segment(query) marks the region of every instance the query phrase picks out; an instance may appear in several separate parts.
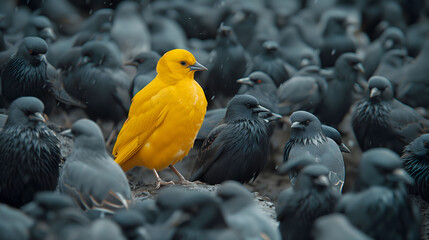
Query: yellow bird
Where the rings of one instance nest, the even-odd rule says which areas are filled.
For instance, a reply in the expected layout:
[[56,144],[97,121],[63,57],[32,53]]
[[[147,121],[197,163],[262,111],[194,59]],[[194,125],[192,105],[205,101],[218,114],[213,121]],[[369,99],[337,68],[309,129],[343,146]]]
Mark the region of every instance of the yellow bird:
[[208,69],[200,64],[190,52],[182,49],[175,49],[164,54],[157,63],[157,76],[145,87],[135,95],[132,101],[127,119],[119,133],[113,151],[116,162],[126,171],[136,166],[144,166],[153,170],[156,178],[156,187],[174,183],[162,181],[157,172],[169,166],[178,177],[181,184],[190,183],[176,170],[173,165],[184,158],[192,147],[197,134],[202,124],[206,112],[207,102],[205,95],[201,87],[194,79],[194,71],[203,71]]

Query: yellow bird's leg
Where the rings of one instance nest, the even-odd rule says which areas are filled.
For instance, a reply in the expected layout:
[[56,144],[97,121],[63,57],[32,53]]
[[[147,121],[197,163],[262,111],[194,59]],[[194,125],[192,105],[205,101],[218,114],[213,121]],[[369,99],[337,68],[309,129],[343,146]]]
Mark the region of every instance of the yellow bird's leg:
[[162,186],[161,185],[165,186],[163,185],[174,185],[174,182],[172,181],[167,182],[161,179],[159,175],[155,169],[153,169],[153,172],[156,178],[156,189],[158,189]]
[[169,168],[177,175],[179,179],[179,183],[183,185],[190,185],[195,184],[185,179],[180,173],[173,165],[169,165]]

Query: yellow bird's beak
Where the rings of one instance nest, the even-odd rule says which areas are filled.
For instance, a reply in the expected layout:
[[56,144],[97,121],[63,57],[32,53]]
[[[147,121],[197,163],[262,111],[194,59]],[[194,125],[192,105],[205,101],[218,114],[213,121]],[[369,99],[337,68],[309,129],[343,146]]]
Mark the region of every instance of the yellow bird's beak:
[[192,71],[204,71],[208,70],[207,68],[198,62],[194,62],[196,63],[187,67]]

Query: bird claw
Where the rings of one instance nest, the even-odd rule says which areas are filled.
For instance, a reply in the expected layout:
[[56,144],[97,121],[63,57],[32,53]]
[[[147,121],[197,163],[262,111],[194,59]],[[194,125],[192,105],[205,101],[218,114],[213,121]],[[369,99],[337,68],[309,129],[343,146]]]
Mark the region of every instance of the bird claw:
[[196,185],[196,183],[189,181],[185,179],[180,179],[179,182],[181,185]]
[[156,189],[158,189],[162,186],[170,185],[174,185],[176,184],[172,181],[169,181],[167,182],[159,178],[158,180],[157,178],[156,185]]

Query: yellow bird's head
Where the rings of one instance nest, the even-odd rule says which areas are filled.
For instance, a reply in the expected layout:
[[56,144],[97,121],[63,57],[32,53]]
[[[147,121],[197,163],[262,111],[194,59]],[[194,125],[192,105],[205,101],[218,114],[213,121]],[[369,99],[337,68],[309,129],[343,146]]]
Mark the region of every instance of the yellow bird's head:
[[158,62],[157,67],[157,72],[160,77],[164,80],[169,81],[179,81],[185,79],[189,79],[193,80],[193,78],[195,71],[204,71],[208,69],[196,61],[195,57],[189,51],[182,49],[175,49],[165,53]]

